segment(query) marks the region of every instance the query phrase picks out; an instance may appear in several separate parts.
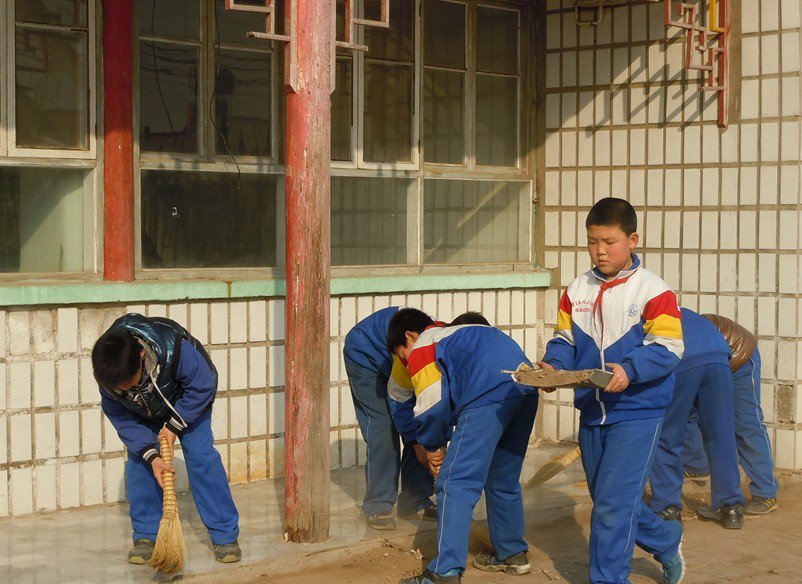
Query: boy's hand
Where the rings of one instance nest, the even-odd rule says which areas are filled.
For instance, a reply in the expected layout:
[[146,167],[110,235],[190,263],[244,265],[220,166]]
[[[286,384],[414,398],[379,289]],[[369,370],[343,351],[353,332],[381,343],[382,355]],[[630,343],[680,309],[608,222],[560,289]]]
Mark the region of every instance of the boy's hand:
[[160,457],[156,457],[151,463],[154,475],[160,487],[163,488],[163,484],[162,473],[164,471],[175,473],[175,469],[170,465],[164,462],[164,460]]
[[171,455],[174,455],[174,444],[177,437],[178,436],[165,426],[162,428],[157,437],[159,441],[164,437],[166,437],[169,445]]
[[613,376],[608,384],[604,389],[605,392],[615,393],[619,393],[625,390],[628,386],[630,381],[624,369],[619,364],[613,363],[606,363],[606,366],[611,369]]
[[440,468],[444,460],[446,451],[446,447],[439,447],[437,451],[431,452],[426,449],[425,453],[428,463],[429,470],[434,477],[438,476]]
[[[553,366],[543,361],[537,361],[536,363],[541,369],[548,370],[556,370]],[[551,393],[556,391],[556,387],[547,388],[541,387],[540,390],[547,393]]]
[[426,452],[427,452],[424,446],[417,443],[413,445],[415,455],[418,461],[424,468],[428,468],[428,462]]

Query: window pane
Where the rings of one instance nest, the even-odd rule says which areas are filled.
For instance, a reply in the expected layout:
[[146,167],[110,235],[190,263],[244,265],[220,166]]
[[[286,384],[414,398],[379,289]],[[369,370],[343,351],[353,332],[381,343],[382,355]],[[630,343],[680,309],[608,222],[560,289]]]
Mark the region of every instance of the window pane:
[[336,88],[332,95],[331,130],[331,160],[346,161],[352,160],[351,140],[352,122],[352,60],[338,58],[336,62]]
[[435,180],[431,179],[424,182],[424,263],[464,263],[521,261],[526,259],[520,245],[521,223],[521,202],[528,187],[528,183],[477,181]]
[[[372,58],[390,59],[400,61],[412,61],[414,57],[414,2],[410,0],[390,0],[390,27],[386,29],[373,27],[365,27],[365,44],[369,47],[368,56]],[[372,20],[379,20],[381,15],[380,10],[381,0],[365,0],[365,18]]]
[[145,41],[140,41],[140,93],[139,97],[140,121],[140,148],[144,150],[168,152],[198,152],[197,130],[198,90],[198,48]]
[[140,35],[158,36],[194,40],[199,39],[199,0],[172,0],[168,2],[156,0],[140,0]]
[[360,265],[407,264],[407,197],[410,188],[414,188],[414,181],[404,179],[331,177],[331,245],[332,265]]
[[216,151],[218,155],[230,155],[271,156],[271,66],[269,53],[232,50],[220,50],[216,56],[215,107],[215,121]]
[[24,22],[82,27],[87,27],[87,0],[17,0],[15,4],[15,18],[17,22]]
[[437,0],[427,0],[424,5],[424,53],[425,65],[440,66],[461,69],[465,69],[465,5]]
[[364,160],[374,162],[410,162],[412,158],[412,104],[413,70],[411,66],[371,62],[365,63],[364,127]]
[[16,61],[15,65],[16,81],[16,142],[19,147],[83,149],[88,148],[88,113],[87,34],[83,32],[62,31],[37,28],[33,29],[16,26]]
[[277,180],[275,175],[165,171],[143,171],[141,183],[142,198],[141,229],[142,265],[147,268],[267,267],[276,265],[276,198]]
[[465,77],[464,73],[432,69],[426,69],[424,73],[424,159],[428,162],[459,164],[464,162],[465,123],[464,114],[464,91]]
[[499,73],[514,74],[518,73],[518,12],[515,11],[478,6],[477,11],[477,66],[480,71]]
[[476,159],[478,165],[517,166],[518,136],[518,78],[484,75],[476,75],[477,122]]
[[83,225],[84,171],[46,168],[0,168],[0,272],[74,272],[83,271],[83,255],[84,233]]
[[[266,32],[266,14],[225,9],[225,0],[216,0],[216,15],[215,36],[217,42],[229,45],[233,44],[265,49],[271,48],[271,43],[263,39],[246,38],[246,33],[254,31],[259,32]],[[264,7],[264,0],[238,0],[238,4],[249,4]]]

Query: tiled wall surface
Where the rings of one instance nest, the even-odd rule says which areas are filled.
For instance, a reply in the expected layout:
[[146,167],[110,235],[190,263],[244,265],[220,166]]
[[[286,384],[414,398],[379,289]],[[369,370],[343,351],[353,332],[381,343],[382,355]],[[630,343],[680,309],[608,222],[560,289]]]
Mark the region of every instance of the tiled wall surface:
[[[545,194],[546,267],[559,267],[559,286],[566,286],[577,273],[590,268],[584,245],[584,215],[595,200],[610,195],[628,198],[638,209],[644,266],[660,274],[679,293],[682,306],[731,317],[758,334],[763,362],[762,403],[780,469],[802,469],[802,305],[799,293],[799,275],[802,270],[800,204],[800,2],[796,0],[741,0],[735,43],[734,71],[741,70],[739,105],[726,132],[717,127],[716,97],[700,93],[699,73],[683,71],[683,41],[676,29],[666,29],[663,22],[663,4],[634,0],[629,5],[609,10],[599,27],[576,27],[572,0],[550,0],[547,4],[547,121]],[[569,390],[551,395],[543,410],[545,436],[572,440],[578,428]],[[545,320],[554,326],[559,288],[547,292]]]
[[[91,372],[90,351],[96,339],[119,316],[128,311],[172,318],[187,327],[207,348],[221,375],[213,416],[213,433],[232,483],[282,476],[284,471],[284,299],[231,302],[190,303],[0,311],[0,516],[115,502],[125,499],[123,447],[114,429],[101,413],[99,393]],[[534,358],[543,348],[542,292],[515,290],[460,293],[418,294],[377,297],[340,297],[331,299],[331,328],[330,453],[332,469],[364,463],[365,454],[341,358],[344,336],[356,322],[378,309],[392,305],[416,306],[446,321],[467,310],[479,310],[505,330]],[[186,474],[182,469],[183,460],[177,452],[178,488],[186,488]]]

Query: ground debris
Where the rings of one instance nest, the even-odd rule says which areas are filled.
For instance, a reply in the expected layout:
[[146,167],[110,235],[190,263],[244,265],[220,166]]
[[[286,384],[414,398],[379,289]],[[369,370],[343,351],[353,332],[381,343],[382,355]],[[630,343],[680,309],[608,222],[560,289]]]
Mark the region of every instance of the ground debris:
[[410,550],[410,552],[417,560],[421,560],[423,559],[423,555],[420,549],[414,549]]

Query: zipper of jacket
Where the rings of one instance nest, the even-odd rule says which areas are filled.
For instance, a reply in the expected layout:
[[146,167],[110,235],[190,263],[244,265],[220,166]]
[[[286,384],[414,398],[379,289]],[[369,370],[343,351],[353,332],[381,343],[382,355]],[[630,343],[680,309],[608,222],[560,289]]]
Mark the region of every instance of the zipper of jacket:
[[147,412],[149,417],[152,417],[152,411],[141,389],[138,386],[137,391],[137,392],[142,400],[142,404],[143,404]]
[[[599,299],[599,319],[601,326],[600,352],[601,364],[601,369],[605,370],[604,347],[604,331],[603,308],[603,300],[604,288],[602,287],[599,293],[601,295]],[[606,408],[601,396],[602,388],[596,388],[596,399],[600,406],[602,417],[601,424],[603,425],[606,420]]]

